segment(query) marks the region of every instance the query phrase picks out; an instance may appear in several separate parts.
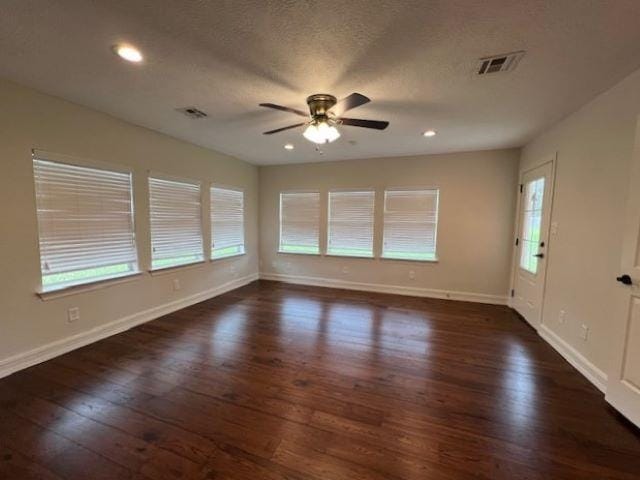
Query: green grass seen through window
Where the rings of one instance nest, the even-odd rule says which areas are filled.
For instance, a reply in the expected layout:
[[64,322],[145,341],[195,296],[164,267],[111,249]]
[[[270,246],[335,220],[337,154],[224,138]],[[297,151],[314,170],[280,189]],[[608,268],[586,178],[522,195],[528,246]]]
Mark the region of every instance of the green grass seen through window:
[[319,254],[319,246],[289,245],[280,245],[280,252],[289,253],[315,254]]
[[188,255],[186,256],[176,257],[164,259],[152,260],[152,269],[168,268],[173,266],[177,266],[197,262],[202,260],[202,257],[198,255]]
[[245,253],[244,246],[240,245],[232,246],[220,248],[216,248],[212,249],[212,258],[216,259],[231,256],[243,254]]
[[329,248],[327,252],[328,254],[333,255],[351,256],[358,257],[373,257],[373,252],[370,250],[360,248]]
[[388,251],[383,253],[383,258],[405,260],[428,261],[433,261],[437,259],[435,253],[418,253],[406,252]]
[[133,271],[133,266],[127,263],[108,266],[98,267],[69,272],[45,275],[41,278],[43,287],[48,287],[80,284],[102,279],[104,279]]

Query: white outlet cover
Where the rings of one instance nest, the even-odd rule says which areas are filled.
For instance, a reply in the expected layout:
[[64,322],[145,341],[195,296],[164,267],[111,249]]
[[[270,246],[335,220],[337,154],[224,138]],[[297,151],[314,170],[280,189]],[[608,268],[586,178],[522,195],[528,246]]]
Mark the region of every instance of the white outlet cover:
[[180,280],[176,278],[177,279],[173,279],[173,287],[174,291],[179,291],[181,287],[180,282]]
[[409,279],[414,280],[416,276],[415,273],[415,271],[411,270],[409,272]]
[[584,324],[583,323],[581,327],[580,338],[586,341],[588,337],[589,329],[590,328],[586,325]]
[[560,310],[558,318],[559,323],[565,323],[566,313],[566,311],[564,310]]
[[552,222],[551,221],[550,230],[551,235],[556,235],[558,232],[558,222],[554,222],[556,221]]
[[71,323],[75,322],[75,321],[79,320],[80,316],[79,307],[73,307],[68,309],[68,322]]
[[347,266],[343,266],[342,269],[342,273],[344,274],[348,274],[349,272],[349,268]]

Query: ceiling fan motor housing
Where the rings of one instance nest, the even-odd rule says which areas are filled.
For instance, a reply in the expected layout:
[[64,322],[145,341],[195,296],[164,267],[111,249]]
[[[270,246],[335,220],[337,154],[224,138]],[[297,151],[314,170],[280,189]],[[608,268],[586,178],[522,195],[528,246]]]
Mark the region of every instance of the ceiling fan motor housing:
[[328,111],[338,102],[335,96],[327,94],[315,94],[307,97],[307,103],[309,107],[311,115],[314,119],[318,117],[328,117]]

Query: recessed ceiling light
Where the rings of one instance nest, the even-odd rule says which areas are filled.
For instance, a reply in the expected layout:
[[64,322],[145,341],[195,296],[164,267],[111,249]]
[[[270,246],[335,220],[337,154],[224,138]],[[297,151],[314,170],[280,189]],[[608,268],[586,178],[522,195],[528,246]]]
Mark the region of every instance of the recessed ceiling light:
[[292,150],[294,149],[294,145],[289,143],[290,144],[285,144],[284,147],[286,150]]
[[436,135],[436,131],[434,130],[428,130],[423,133],[424,138],[425,137],[432,137]]
[[137,63],[141,62],[143,60],[143,56],[139,50],[132,46],[123,44],[113,46],[114,52],[123,59],[130,62]]

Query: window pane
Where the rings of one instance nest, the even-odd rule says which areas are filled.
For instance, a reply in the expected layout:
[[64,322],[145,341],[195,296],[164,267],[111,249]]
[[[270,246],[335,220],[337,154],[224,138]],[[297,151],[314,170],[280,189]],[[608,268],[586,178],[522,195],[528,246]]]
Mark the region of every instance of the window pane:
[[33,158],[43,291],[125,275],[137,271],[137,253],[135,244],[132,203],[131,173],[73,165],[35,157]]
[[152,269],[165,268],[203,261],[203,246],[201,222],[201,209],[200,186],[197,184],[150,177],[149,181],[152,254]]
[[289,253],[314,254],[319,253],[319,228],[320,194],[316,192],[306,192],[302,193],[280,193],[280,236],[279,251]]
[[329,254],[336,255],[373,257],[373,236],[375,191],[355,191],[353,192],[329,192],[329,213],[327,250]]
[[522,223],[520,259],[520,267],[525,270],[533,274],[537,273],[538,267],[538,258],[534,256],[538,253],[541,236],[541,230],[542,214],[544,191],[544,177],[528,182],[525,187]]
[[388,258],[412,260],[436,260],[436,241],[438,214],[438,190],[385,190],[384,211],[383,257]]
[[212,258],[221,258],[229,256],[244,254],[244,195],[242,191],[216,187],[212,187],[210,196],[211,208],[211,214]]

